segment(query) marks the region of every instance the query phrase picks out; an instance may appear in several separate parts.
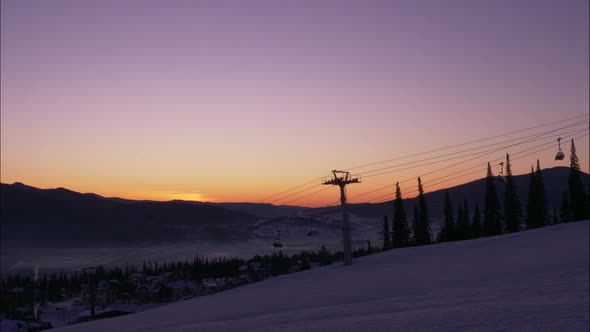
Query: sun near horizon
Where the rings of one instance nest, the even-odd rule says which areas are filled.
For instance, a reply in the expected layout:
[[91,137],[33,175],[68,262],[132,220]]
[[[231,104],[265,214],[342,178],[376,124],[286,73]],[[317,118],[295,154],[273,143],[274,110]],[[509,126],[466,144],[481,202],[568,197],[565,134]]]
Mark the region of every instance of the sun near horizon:
[[[400,181],[405,197],[412,197],[416,178],[421,175],[427,192],[485,177],[485,168],[465,170],[490,161],[496,174],[501,171],[499,163],[507,152],[514,156],[513,173],[526,174],[539,158],[542,168],[568,165],[567,160],[554,161],[558,137],[563,137],[564,152],[568,153],[569,139],[575,138],[582,171],[589,172],[588,151],[589,69],[588,1],[518,1],[506,3],[456,0],[453,7],[440,2],[368,2],[344,1],[319,3],[308,1],[287,2],[259,1],[224,5],[215,1],[150,3],[144,5],[115,1],[84,3],[65,1],[46,2],[2,0],[1,5],[1,182],[21,182],[40,188],[65,187],[76,191],[138,199],[166,200],[177,199],[222,202],[259,202],[319,207],[339,202],[335,188],[322,188],[320,178],[334,169],[349,169],[362,175],[362,183],[348,188],[351,202],[377,202],[393,197],[393,185]],[[481,155],[465,152],[465,158],[436,163],[423,162],[377,172],[377,169],[460,151],[461,147],[371,166],[352,168],[494,136],[495,140],[471,144]],[[484,148],[487,143],[502,142],[502,149]],[[519,130],[544,124],[550,124],[524,133]],[[276,195],[306,183],[310,184],[284,194]]]

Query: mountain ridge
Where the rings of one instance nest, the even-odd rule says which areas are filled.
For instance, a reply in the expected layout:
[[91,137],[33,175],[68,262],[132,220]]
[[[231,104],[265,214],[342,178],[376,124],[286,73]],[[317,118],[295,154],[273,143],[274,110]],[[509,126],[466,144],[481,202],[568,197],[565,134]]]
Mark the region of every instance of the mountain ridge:
[[[216,203],[176,200],[164,201],[132,200],[114,197],[105,197],[91,193],[80,193],[64,188],[40,189],[18,182],[11,185],[2,183],[0,187],[2,195],[2,239],[10,243],[33,245],[73,245],[145,243],[207,239],[219,239],[226,240],[251,238],[251,226],[261,219],[303,215],[314,217],[329,215],[339,219],[340,207],[314,208],[243,202],[239,203],[225,202]],[[457,186],[425,193],[430,214],[434,222],[442,216],[444,192],[449,190],[455,208],[466,196],[471,214],[476,201],[482,212],[485,187],[485,177]],[[550,213],[561,205],[561,193],[567,190],[568,167],[557,167],[543,170]],[[392,200],[376,204],[364,203],[350,205],[349,209],[352,214],[360,218],[381,219],[385,215],[391,217],[393,210]],[[528,188],[529,174],[514,176],[523,211],[525,211]],[[415,198],[404,199],[404,204],[410,218]],[[496,189],[501,203],[504,193],[501,183],[497,183]],[[587,189],[590,176],[582,172],[582,179]],[[428,181],[424,188],[428,191]]]

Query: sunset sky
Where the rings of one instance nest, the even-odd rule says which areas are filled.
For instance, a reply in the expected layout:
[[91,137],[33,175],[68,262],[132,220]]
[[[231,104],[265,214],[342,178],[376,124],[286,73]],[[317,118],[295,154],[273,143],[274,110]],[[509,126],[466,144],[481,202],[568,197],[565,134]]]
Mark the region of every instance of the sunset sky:
[[[294,1],[1,1],[1,182],[21,182],[41,188],[65,187],[77,191],[137,199],[271,202],[266,197],[328,174],[333,168],[346,168],[421,152],[582,115],[589,115],[589,7],[587,0],[543,0]],[[443,167],[451,163],[421,167],[367,179],[348,190],[352,196]],[[538,157],[543,167],[568,166],[568,161],[554,161],[557,143],[551,149],[516,160],[512,168],[517,175],[528,171]],[[291,203],[316,207],[338,201],[336,187]],[[583,171],[589,172],[589,136],[575,139]],[[524,146],[516,146],[472,162],[464,168],[520,151]],[[451,186],[485,176],[484,171],[443,183],[436,188]],[[588,128],[587,117],[560,124],[579,123],[578,129]],[[366,201],[387,194],[388,190],[363,197]],[[416,186],[414,181],[405,184],[409,192]],[[393,163],[368,167],[363,170],[385,167]],[[462,169],[460,165],[440,175]],[[429,154],[400,162],[434,156]]]

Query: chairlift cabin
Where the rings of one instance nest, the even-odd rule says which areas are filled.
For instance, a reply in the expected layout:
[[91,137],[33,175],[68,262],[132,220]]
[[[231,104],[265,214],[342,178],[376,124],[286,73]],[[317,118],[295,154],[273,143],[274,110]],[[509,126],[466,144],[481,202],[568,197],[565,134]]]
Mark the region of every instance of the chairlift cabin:
[[564,160],[565,155],[564,154],[561,148],[560,144],[561,138],[559,137],[557,138],[558,146],[558,151],[555,157],[555,160]]
[[317,234],[318,230],[317,229],[313,227],[312,222],[313,222],[313,218],[312,217],[308,217],[309,223],[306,234],[307,236],[311,236]]
[[497,177],[496,178],[497,182],[504,183],[506,183],[506,179],[503,173],[503,170],[504,162],[500,162],[499,164],[501,167],[501,169]]
[[283,244],[281,240],[280,239],[280,231],[278,231],[278,235],[277,236],[273,242],[273,247],[278,248],[284,247],[283,246]]

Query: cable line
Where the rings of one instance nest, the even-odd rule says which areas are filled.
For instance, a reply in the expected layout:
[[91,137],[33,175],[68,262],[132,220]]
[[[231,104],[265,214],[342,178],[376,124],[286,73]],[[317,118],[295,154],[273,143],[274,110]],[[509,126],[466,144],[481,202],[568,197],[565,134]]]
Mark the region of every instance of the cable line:
[[[464,163],[473,160],[478,159],[495,152],[503,150],[507,148],[519,145],[533,142],[539,140],[544,139],[548,139],[545,137],[541,137],[510,145],[492,149],[484,151],[477,152],[476,156],[466,160],[463,160],[457,163],[450,165],[444,167],[433,171],[422,174],[421,176],[429,175]],[[414,168],[425,166],[456,159],[460,159],[470,156],[468,155],[465,156],[455,157],[433,162],[417,165],[400,169],[393,170],[386,172],[365,176],[364,178],[381,175]],[[380,188],[372,190],[371,191],[356,195],[350,197],[350,199],[356,198],[364,195],[382,190],[389,188],[389,186],[385,186]],[[572,134],[576,134],[588,130],[585,128],[562,133],[559,135]],[[542,145],[552,144],[555,142],[551,141]],[[398,183],[403,183],[409,181],[405,180]]]
[[[506,143],[514,141],[521,140],[526,138],[533,137],[532,139],[527,141],[511,145],[501,147],[500,149],[511,147],[515,145],[522,144],[534,141],[534,138],[536,138],[550,135],[560,130],[571,127],[572,126],[566,126],[547,132],[534,134],[525,136],[496,143],[484,146],[469,149],[443,155],[428,158],[417,161],[407,162],[407,163],[390,166],[374,170],[363,172],[357,174],[364,175],[363,178],[366,178],[383,174],[387,174],[387,172],[377,174],[365,175],[366,174],[372,173],[393,168],[413,164],[419,162],[427,161],[457,154],[477,150],[488,147]],[[588,121],[575,124],[573,126],[587,125]],[[446,159],[445,161],[451,160],[456,158],[452,158],[450,159]],[[461,156],[457,158],[461,158],[466,156]],[[566,134],[570,132],[566,132]]]
[[[440,168],[420,175],[422,177],[442,171],[473,160],[479,159],[495,152],[505,149],[507,147],[494,148],[496,149],[480,152],[476,156],[467,160],[463,160],[457,163]],[[550,146],[538,151],[542,151],[552,147],[554,145],[554,141],[553,141],[543,143],[539,145],[511,154],[511,156],[516,156],[525,152],[541,147]],[[430,181],[435,181],[476,168],[486,166],[488,162],[476,165],[432,180]],[[386,189],[391,188],[391,185],[387,185],[367,192],[356,195],[350,197],[350,199],[356,198]],[[419,167],[459,158],[452,158],[446,160],[419,165],[391,171],[387,172],[388,173]],[[589,130],[586,128],[583,129],[578,129],[562,133],[559,135],[566,136],[563,134],[570,134],[570,137]],[[508,147],[529,143],[543,139],[548,139],[546,137],[534,139],[516,144],[513,144]],[[400,185],[409,181],[414,181],[417,177],[414,177],[399,181]],[[387,196],[391,196],[392,192],[387,194],[380,196],[371,200],[372,201],[380,199]],[[489,162],[493,163],[504,160],[504,156]],[[402,189],[402,194],[410,194]],[[326,207],[339,204],[335,202]],[[522,158],[522,157],[514,158],[511,160],[516,160]],[[437,185],[447,181],[436,183],[432,185]],[[465,174],[467,175],[474,174],[475,172]],[[576,138],[583,137],[584,135],[572,138]],[[417,190],[414,190],[409,193],[417,192]],[[476,172],[480,172],[479,168]],[[453,179],[459,178],[462,176],[454,178]]]
[[[503,149],[517,145],[529,143],[539,139],[566,128],[574,127],[588,124],[588,115],[580,115],[560,120],[551,122],[480,139],[464,143],[449,146],[409,155],[387,160],[375,162],[350,168],[348,170],[366,167],[373,165],[381,164],[393,161],[445,150],[457,147],[464,146],[497,138],[504,136],[511,135],[557,124],[575,120],[575,122],[559,128],[537,133],[535,133],[494,143],[436,156],[423,159],[371,170],[360,173],[364,178],[368,178],[378,176],[412,168],[426,166],[442,162],[469,157],[474,154],[455,156],[459,154],[479,150],[489,147],[530,138],[529,140],[498,148],[476,152],[476,154],[483,154],[495,152],[494,149]],[[262,201],[271,204],[299,194],[317,187],[321,184],[316,184],[288,195],[284,195],[298,189],[311,185],[322,179],[321,177],[315,179],[281,192],[269,196]],[[399,167],[447,157],[454,156],[455,157],[405,168],[392,170],[375,174],[372,173]],[[351,196],[350,199],[358,197],[366,194]],[[568,134],[568,132],[556,134],[560,135]],[[375,189],[373,192],[379,191]],[[586,119],[580,120],[584,117]]]
[[366,164],[348,168],[343,169],[346,170],[351,170],[370,166],[389,162],[393,161],[431,153],[458,147],[476,143],[504,136],[507,136],[516,133],[523,132],[548,126],[576,119],[584,118],[588,118],[588,114],[581,115],[572,117],[539,125],[501,134],[496,135],[472,141],[439,148],[423,152],[390,159]]
[[[455,177],[446,180],[432,183],[436,181],[449,177],[453,174],[446,175],[432,180],[424,183],[432,187],[450,181],[480,172],[485,170],[487,166],[487,162],[485,163],[470,167],[454,173],[455,174],[460,174],[464,172],[472,169],[477,168],[475,171]],[[531,149],[543,148],[530,152],[530,149],[520,151],[510,155],[515,156],[525,152],[529,152],[516,158],[511,158],[511,162],[528,156],[537,153],[547,150],[553,147],[554,142],[549,142],[534,147]],[[571,139],[575,139],[584,137],[590,135],[587,133],[580,135],[576,135],[584,131],[588,131],[585,129],[573,134],[572,135]],[[377,201],[385,197],[390,197],[394,194],[389,193],[387,194],[373,199],[370,201]],[[413,191],[407,192],[402,191],[402,194],[406,195],[410,195],[419,191],[416,189],[411,190]],[[402,183],[409,181],[416,179],[412,178],[399,182]],[[495,162],[500,160],[504,160],[504,157],[490,161]],[[380,202],[370,202],[376,204],[384,202],[390,200],[388,199]]]

